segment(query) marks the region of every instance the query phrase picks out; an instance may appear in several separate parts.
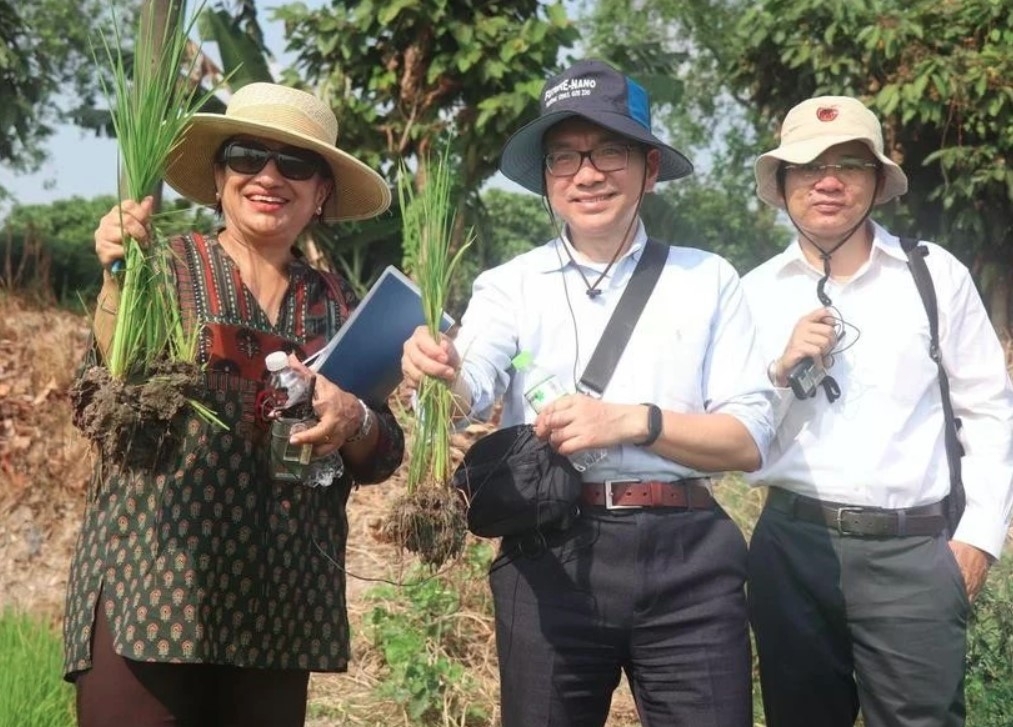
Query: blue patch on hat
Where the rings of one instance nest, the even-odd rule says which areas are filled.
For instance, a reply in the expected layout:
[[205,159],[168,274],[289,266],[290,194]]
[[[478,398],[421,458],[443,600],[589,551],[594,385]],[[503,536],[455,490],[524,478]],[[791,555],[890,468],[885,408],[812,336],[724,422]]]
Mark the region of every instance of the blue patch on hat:
[[627,76],[626,80],[627,90],[627,104],[629,116],[647,130],[651,130],[651,117],[649,97],[645,89]]

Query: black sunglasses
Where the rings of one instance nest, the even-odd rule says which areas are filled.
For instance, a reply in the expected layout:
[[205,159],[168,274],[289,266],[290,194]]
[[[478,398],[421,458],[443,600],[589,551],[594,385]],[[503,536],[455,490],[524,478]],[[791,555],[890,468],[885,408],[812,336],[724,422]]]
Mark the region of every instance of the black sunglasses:
[[236,173],[247,175],[257,174],[266,166],[269,161],[273,160],[279,173],[287,179],[298,181],[308,180],[318,173],[323,174],[326,166],[321,157],[313,152],[290,148],[283,151],[271,150],[253,141],[233,141],[222,147],[217,158],[218,163],[222,163]]

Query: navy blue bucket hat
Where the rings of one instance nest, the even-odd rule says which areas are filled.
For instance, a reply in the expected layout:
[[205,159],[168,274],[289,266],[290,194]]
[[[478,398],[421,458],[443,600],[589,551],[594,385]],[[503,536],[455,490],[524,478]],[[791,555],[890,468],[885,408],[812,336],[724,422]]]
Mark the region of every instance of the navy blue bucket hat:
[[645,89],[604,62],[596,60],[582,60],[548,80],[542,90],[539,117],[514,133],[504,145],[500,160],[500,171],[508,178],[536,194],[543,192],[544,151],[542,141],[544,133],[552,126],[567,118],[580,117],[630,139],[658,149],[662,153],[658,181],[674,180],[692,174],[693,165],[685,156],[656,137],[651,130],[650,99]]

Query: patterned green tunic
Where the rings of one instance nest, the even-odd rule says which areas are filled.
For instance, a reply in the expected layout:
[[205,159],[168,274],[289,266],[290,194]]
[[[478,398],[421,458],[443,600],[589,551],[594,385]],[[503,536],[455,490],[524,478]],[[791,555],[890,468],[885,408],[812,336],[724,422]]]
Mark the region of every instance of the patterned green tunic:
[[272,350],[285,349],[304,357],[325,345],[356,301],[345,281],[316,272],[299,259],[290,265],[290,281],[276,326],[271,324],[241,280],[238,269],[216,241],[192,234],[173,241],[179,302],[187,320],[203,325],[200,359],[205,364],[206,402],[230,427],[227,432],[191,415],[182,424],[181,444],[156,470],[138,473],[96,472],[89,490],[84,521],[71,568],[64,625],[66,677],[91,666],[91,635],[98,608],[109,619],[116,651],[131,660],[225,664],[243,667],[343,671],[348,667],[349,634],[345,600],[344,556],[348,527],[345,507],[352,485],[388,479],[401,461],[404,443],[400,428],[384,402],[367,402],[378,413],[379,443],[367,470],[347,473],[327,489],[275,482],[267,476],[268,428],[258,409],[267,376],[263,357]]

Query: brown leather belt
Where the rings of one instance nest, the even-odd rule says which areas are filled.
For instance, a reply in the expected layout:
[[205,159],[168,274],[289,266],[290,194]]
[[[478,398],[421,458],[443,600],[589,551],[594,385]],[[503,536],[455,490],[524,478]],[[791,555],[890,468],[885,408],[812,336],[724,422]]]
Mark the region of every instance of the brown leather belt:
[[825,526],[847,536],[874,537],[934,536],[943,532],[946,526],[942,502],[902,509],[891,509],[852,505],[821,500],[793,493],[777,487],[770,487],[766,505],[797,519]]
[[599,483],[584,483],[581,500],[584,505],[604,507],[610,509],[665,507],[695,509],[713,509],[716,503],[706,485],[711,481],[707,478],[691,478],[670,482],[652,480],[644,481],[633,479],[614,479]]

